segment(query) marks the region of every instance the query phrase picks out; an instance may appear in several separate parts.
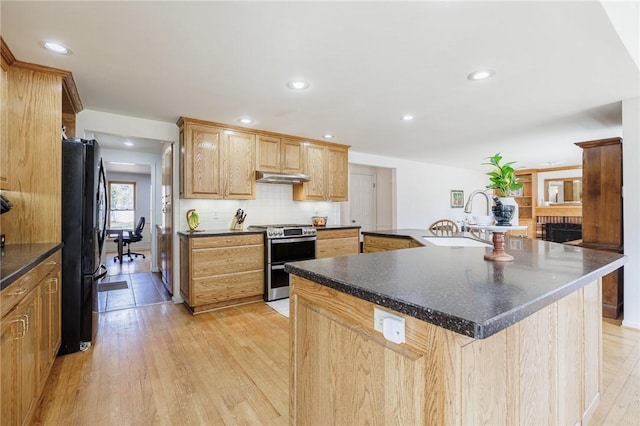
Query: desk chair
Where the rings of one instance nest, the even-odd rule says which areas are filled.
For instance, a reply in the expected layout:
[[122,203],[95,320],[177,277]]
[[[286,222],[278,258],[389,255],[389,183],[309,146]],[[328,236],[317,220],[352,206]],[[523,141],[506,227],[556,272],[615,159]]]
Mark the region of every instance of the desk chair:
[[455,236],[459,232],[459,228],[456,222],[446,219],[441,219],[432,223],[428,228],[433,235],[438,236]]
[[[128,256],[130,260],[133,260],[132,255],[136,257],[141,256],[145,259],[145,255],[141,253],[131,252],[130,248],[132,243],[138,242],[142,240],[143,238],[142,232],[144,228],[145,222],[145,217],[140,217],[139,221],[136,228],[133,233],[130,231],[128,231],[128,237],[123,237],[122,242],[123,246],[127,246],[127,252],[122,254],[124,256]],[[114,262],[118,260],[119,256],[114,256]],[[117,244],[120,240],[115,238],[114,242]]]

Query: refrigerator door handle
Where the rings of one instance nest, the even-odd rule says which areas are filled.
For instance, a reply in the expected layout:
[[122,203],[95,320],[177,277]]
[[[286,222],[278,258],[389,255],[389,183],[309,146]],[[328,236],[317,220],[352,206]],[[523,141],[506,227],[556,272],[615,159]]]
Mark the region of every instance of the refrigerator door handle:
[[94,274],[94,281],[100,280],[102,278],[106,276],[108,272],[108,268],[103,264],[102,263],[96,271],[96,274]]

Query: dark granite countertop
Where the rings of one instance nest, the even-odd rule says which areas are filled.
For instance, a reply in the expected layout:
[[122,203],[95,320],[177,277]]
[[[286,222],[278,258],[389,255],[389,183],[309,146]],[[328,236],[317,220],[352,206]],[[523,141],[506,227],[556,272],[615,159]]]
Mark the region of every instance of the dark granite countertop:
[[35,243],[31,244],[8,244],[1,250],[0,275],[0,289],[4,289],[17,279],[33,268],[38,264],[58,250],[62,248],[63,243]]
[[226,230],[222,230],[206,230],[193,232],[187,231],[182,231],[178,232],[179,237],[187,238],[210,237],[213,236],[238,235],[251,234],[261,234],[265,232],[261,230]]
[[486,262],[482,256],[492,248],[435,246],[421,239],[421,235],[428,235],[428,231],[413,229],[362,233],[364,234],[414,238],[422,243],[423,247],[351,256],[289,263],[285,265],[285,271],[357,297],[470,337],[486,338],[508,327],[598,278],[621,267],[627,258],[620,254],[536,240],[507,237],[506,251],[514,257],[514,262]]

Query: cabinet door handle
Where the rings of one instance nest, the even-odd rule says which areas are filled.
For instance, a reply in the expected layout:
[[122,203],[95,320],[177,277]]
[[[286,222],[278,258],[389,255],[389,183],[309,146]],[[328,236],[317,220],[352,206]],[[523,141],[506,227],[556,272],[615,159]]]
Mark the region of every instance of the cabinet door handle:
[[57,263],[57,261],[54,260],[46,262],[47,265],[56,265]]
[[20,318],[13,321],[11,322],[17,322],[21,323],[22,326],[19,332],[21,334],[17,334],[14,338],[14,340],[19,340],[23,338],[26,334],[26,327],[25,322],[23,318]]
[[24,318],[24,322],[25,326],[24,329],[25,333],[23,333],[23,337],[27,330],[28,331],[30,326],[29,323],[29,316],[26,314],[22,316]]
[[29,290],[25,288],[21,288],[17,291],[12,293],[9,293],[10,296],[16,296],[21,295],[27,292]]
[[[52,278],[48,280],[50,285],[49,286],[49,291],[46,293],[51,294],[56,293],[58,290],[58,278]],[[52,289],[51,283],[55,284],[54,285]]]

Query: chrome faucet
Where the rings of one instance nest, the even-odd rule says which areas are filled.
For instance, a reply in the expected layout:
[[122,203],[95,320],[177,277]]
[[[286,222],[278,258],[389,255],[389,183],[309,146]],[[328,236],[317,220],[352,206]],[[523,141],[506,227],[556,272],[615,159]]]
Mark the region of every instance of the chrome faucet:
[[471,193],[465,206],[464,207],[464,213],[468,214],[472,213],[472,200],[475,195],[480,194],[484,196],[486,200],[487,204],[487,216],[491,216],[491,203],[488,194],[482,190],[476,190]]

